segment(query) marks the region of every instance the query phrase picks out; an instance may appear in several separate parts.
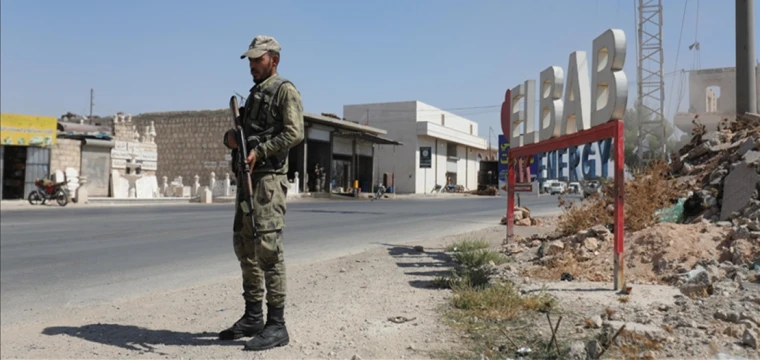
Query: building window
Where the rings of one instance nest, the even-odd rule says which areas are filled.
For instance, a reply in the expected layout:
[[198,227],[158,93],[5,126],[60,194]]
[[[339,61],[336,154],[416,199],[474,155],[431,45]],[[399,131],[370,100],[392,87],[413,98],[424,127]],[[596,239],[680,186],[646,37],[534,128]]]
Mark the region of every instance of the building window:
[[450,158],[457,158],[457,144],[455,143],[447,143],[447,156]]

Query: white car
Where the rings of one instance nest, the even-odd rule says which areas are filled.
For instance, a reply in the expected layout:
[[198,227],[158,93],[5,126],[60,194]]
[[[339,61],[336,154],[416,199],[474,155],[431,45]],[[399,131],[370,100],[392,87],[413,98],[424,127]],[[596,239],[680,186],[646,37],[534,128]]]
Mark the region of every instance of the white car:
[[566,184],[562,182],[555,180],[549,180],[544,183],[544,192],[549,193],[553,195],[557,194],[561,194],[565,192],[566,190]]

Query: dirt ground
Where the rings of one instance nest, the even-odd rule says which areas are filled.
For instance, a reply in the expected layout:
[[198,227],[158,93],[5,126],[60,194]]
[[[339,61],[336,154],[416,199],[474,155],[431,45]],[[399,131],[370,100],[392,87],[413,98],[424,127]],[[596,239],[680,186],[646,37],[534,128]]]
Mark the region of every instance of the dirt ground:
[[[585,358],[593,339],[612,335],[624,325],[629,338],[619,337],[604,357],[703,359],[759,359],[758,342],[760,323],[760,286],[757,281],[758,269],[741,262],[731,263],[727,259],[743,260],[751,252],[748,246],[740,250],[741,239],[731,242],[732,236],[727,227],[703,222],[690,225],[664,223],[626,236],[626,285],[630,287],[630,294],[614,291],[612,280],[613,268],[612,235],[602,227],[557,240],[524,238],[518,243],[504,246],[507,252],[512,254],[513,262],[502,269],[501,276],[515,282],[527,293],[546,291],[557,297],[560,311],[564,317],[557,336],[573,344],[570,358]],[[545,335],[550,331],[546,322],[542,330]],[[561,282],[563,275],[569,279]]]
[[[78,358],[256,358],[279,359],[310,358],[371,359],[386,358],[439,358],[438,352],[459,346],[459,339],[440,319],[440,309],[451,292],[430,288],[430,283],[442,270],[441,248],[459,236],[431,240],[407,246],[387,246],[355,255],[318,263],[289,267],[286,319],[291,341],[288,346],[259,353],[242,351],[244,339],[232,342],[219,342],[215,337],[218,332],[238,319],[242,313],[243,302],[239,277],[233,277],[221,283],[207,283],[180,291],[127,300],[112,305],[83,308],[65,308],[38,322],[3,328],[0,338],[1,358]],[[399,323],[389,321],[393,317],[403,317],[411,321]],[[425,253],[413,250],[412,245],[424,245]]]

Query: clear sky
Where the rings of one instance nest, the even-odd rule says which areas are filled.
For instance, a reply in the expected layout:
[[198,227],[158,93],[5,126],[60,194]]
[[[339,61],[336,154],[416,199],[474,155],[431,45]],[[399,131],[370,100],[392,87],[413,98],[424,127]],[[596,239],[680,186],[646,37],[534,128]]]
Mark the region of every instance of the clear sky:
[[[90,88],[95,88],[95,114],[103,116],[125,113],[226,108],[233,91],[246,96],[252,84],[247,62],[239,58],[256,34],[272,35],[283,45],[280,73],[297,84],[307,112],[342,114],[343,104],[419,100],[443,109],[478,108],[450,111],[479,122],[480,136],[487,137],[491,126],[500,134],[499,108],[506,90],[528,79],[538,80],[540,71],[553,64],[566,70],[571,51],[586,51],[591,61],[592,40],[609,28],[620,28],[627,34],[628,50],[625,67],[629,82],[629,108],[636,98],[636,40],[634,10],[635,0],[476,0],[468,1],[422,0],[349,1],[345,0],[286,0],[272,1],[122,0],[3,0],[0,12],[0,108],[1,112],[56,116],[67,113],[89,114]],[[699,35],[701,68],[735,66],[735,18],[733,0],[688,0],[677,66],[675,60],[686,0],[664,0],[664,23],[665,73],[692,68],[695,54],[687,48]],[[677,95],[680,77],[669,74],[666,79],[666,102]],[[689,107],[686,88],[680,109]]]

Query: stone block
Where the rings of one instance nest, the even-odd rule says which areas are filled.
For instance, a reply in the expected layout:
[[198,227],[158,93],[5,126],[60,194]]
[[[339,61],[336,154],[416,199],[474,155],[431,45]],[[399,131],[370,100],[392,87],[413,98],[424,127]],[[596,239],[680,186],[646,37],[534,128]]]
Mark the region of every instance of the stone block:
[[760,176],[755,169],[751,168],[746,161],[742,161],[725,177],[722,205],[720,220],[724,221],[729,219],[733,211],[740,211],[749,204],[755,191],[758,182],[760,182]]
[[746,164],[752,166],[757,167],[760,163],[760,151],[748,151],[743,155],[743,159]]
[[741,156],[745,155],[748,151],[752,150],[755,146],[755,139],[752,137],[748,137],[744,142],[739,148],[736,153]]
[[213,196],[211,190],[206,186],[205,186],[201,188],[200,195],[200,202],[206,204],[212,203],[213,201]]

